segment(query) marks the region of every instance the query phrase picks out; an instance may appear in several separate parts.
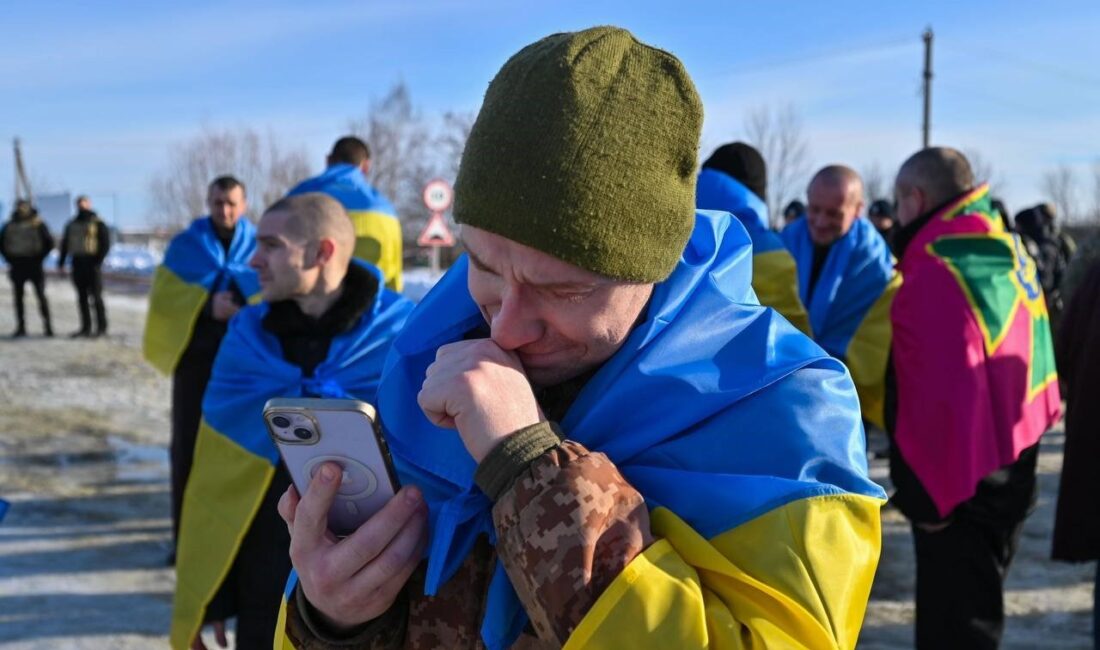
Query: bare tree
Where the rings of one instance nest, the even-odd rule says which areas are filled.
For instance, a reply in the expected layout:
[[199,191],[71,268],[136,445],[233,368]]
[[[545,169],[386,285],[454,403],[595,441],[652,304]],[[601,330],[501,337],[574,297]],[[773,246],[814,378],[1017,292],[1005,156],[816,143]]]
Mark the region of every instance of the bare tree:
[[441,154],[444,158],[444,163],[451,178],[457,178],[459,166],[464,149],[477,115],[470,112],[459,112],[449,111],[443,114],[442,124],[437,141]]
[[429,215],[422,201],[422,189],[431,178],[442,177],[453,183],[457,173],[459,161],[474,120],[472,113],[446,112],[438,122],[426,118],[414,104],[405,82],[397,82],[382,99],[372,101],[365,117],[350,121],[351,131],[366,141],[371,149],[371,182],[393,202],[403,223],[403,231],[407,246],[417,237]]
[[150,179],[149,186],[156,221],[171,227],[182,228],[192,219],[206,212],[205,201],[209,182],[220,175],[234,175],[246,185],[252,215],[260,214],[264,208],[280,198],[297,182],[309,174],[310,168],[306,151],[301,148],[284,151],[271,131],[263,137],[253,129],[238,130],[203,128],[198,135],[173,147],[169,152],[167,165]]
[[1092,169],[1093,181],[1093,187],[1092,189],[1093,195],[1092,199],[1093,203],[1091,213],[1091,217],[1093,221],[1100,221],[1100,159],[1093,163]]
[[1045,197],[1055,205],[1058,213],[1058,219],[1063,223],[1072,223],[1078,215],[1077,179],[1071,167],[1063,164],[1052,170],[1045,172],[1042,178],[1041,188]]
[[976,183],[988,183],[990,187],[990,194],[993,196],[1000,196],[1005,190],[1006,186],[1006,182],[1003,176],[997,172],[992,162],[984,157],[978,150],[973,149],[969,149],[964,152],[966,158],[969,163]]
[[774,111],[768,107],[755,108],[745,117],[744,128],[747,141],[759,150],[767,165],[767,197],[763,197],[769,207],[772,225],[781,224],[781,212],[788,202],[802,194],[809,174],[809,145],[803,133],[801,118],[792,104]]
[[866,203],[868,208],[873,201],[887,198],[888,193],[893,189],[889,188],[885,173],[880,163],[876,160],[871,165],[864,167],[860,174],[863,184],[866,197]]

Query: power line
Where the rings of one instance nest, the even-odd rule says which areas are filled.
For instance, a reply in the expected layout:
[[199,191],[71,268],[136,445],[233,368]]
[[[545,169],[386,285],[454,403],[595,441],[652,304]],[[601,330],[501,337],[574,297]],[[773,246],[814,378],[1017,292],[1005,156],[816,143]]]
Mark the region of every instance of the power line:
[[1100,77],[1095,77],[1075,71],[1053,63],[1031,59],[1021,56],[1017,53],[1001,51],[985,47],[971,47],[952,44],[951,47],[965,53],[998,63],[1004,64],[1010,61],[1066,80],[1100,89]]
[[748,62],[738,65],[725,68],[719,76],[732,76],[744,73],[751,73],[804,64],[821,62],[861,54],[866,54],[874,52],[885,51],[907,45],[912,46],[918,42],[914,39],[909,37],[902,39],[896,39],[869,44],[857,47],[840,47],[821,51],[811,54],[762,60],[757,62]]

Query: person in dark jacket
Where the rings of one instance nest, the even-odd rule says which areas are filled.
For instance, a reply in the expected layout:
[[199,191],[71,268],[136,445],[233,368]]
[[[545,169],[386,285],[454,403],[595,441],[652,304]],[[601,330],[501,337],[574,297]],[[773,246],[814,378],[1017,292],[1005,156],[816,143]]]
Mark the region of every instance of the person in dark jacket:
[[[77,292],[81,328],[70,337],[96,337],[105,335],[107,331],[107,316],[102,294],[102,284],[101,267],[110,247],[110,237],[108,227],[91,208],[91,203],[87,196],[79,196],[75,202],[79,213],[67,224],[60,244],[58,270],[64,270],[66,260],[71,260],[72,280]],[[93,331],[91,312],[94,307],[96,320]]]
[[[201,624],[212,624],[217,639],[224,639],[225,619],[237,617],[236,648],[270,648],[290,566],[288,530],[277,513],[277,502],[291,481],[282,461],[267,465],[262,478],[246,473],[252,458],[220,416],[225,405],[258,404],[275,397],[350,397],[371,403],[389,344],[413,306],[408,300],[385,288],[380,270],[352,258],[356,238],[354,228],[341,204],[325,194],[314,192],[284,198],[270,207],[258,224],[256,249],[249,263],[259,277],[264,302],[243,308],[231,321],[216,357],[203,403],[203,415],[181,514],[177,563],[177,585],[171,637],[173,648],[204,647],[198,632]],[[231,424],[243,423],[252,447],[261,444],[266,458],[279,458],[262,424],[253,429],[244,413]],[[291,365],[292,384],[276,390],[247,371],[253,363],[268,381]],[[256,495],[246,517],[223,508],[244,493]],[[351,366],[367,383],[341,383],[340,366]],[[220,536],[208,525],[212,520],[234,531],[229,537]],[[207,571],[212,563],[218,563],[217,571]],[[217,447],[223,439],[230,447]],[[227,539],[237,540],[231,549]]]
[[894,215],[894,210],[891,202],[883,199],[879,199],[872,202],[868,210],[868,217],[875,226],[876,230],[884,237],[892,251],[894,247],[894,238],[898,227]]
[[9,222],[0,229],[0,254],[9,266],[9,278],[12,284],[16,316],[16,328],[11,337],[17,338],[26,336],[24,300],[24,289],[26,282],[30,282],[34,289],[43,323],[44,333],[46,337],[53,337],[48,301],[45,294],[45,280],[43,270],[43,261],[54,245],[53,237],[28,200],[18,200]]
[[1062,291],[1062,283],[1071,259],[1076,248],[1076,244],[1070,236],[1061,230],[1056,220],[1056,209],[1053,204],[1043,203],[1034,206],[1017,214],[1015,218],[1016,230],[1020,235],[1030,255],[1035,261],[1039,278],[1045,294],[1053,331],[1058,331],[1064,306]]
[[[255,228],[243,217],[248,208],[245,186],[233,176],[220,176],[210,183],[207,194],[209,216],[197,218],[187,230],[176,236],[169,245],[164,263],[154,276],[144,342],[145,357],[157,368],[172,378],[171,442],[170,446],[173,532],[177,540],[184,491],[190,471],[201,415],[202,399],[211,374],[215,357],[230,321],[258,288],[257,274],[246,266],[256,247]],[[169,556],[170,563],[174,561],[174,553]]]
[[800,200],[793,200],[784,208],[783,217],[783,225],[784,227],[804,217],[806,213],[806,207]]
[[[1096,389],[1100,384],[1100,259],[1095,259],[1088,265],[1068,302],[1059,334],[1059,372],[1066,391],[1065,451],[1054,526],[1052,557],[1057,561],[1080,562],[1100,560],[1100,501],[1096,498],[1100,491],[1100,403],[1095,399]],[[1100,648],[1100,623],[1094,594],[1094,646]],[[1096,594],[1100,594],[1100,569],[1098,569]]]

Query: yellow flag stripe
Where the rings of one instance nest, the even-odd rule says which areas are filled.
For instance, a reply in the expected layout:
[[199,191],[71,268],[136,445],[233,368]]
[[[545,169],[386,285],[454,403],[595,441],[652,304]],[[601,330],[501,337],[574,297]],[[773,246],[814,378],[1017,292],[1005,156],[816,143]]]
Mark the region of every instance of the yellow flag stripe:
[[670,511],[661,507],[651,512],[653,533],[660,539],[635,560],[610,585],[568,640],[565,648],[770,648],[775,647],[852,648],[856,645],[881,548],[880,499],[858,495],[814,497],[787,504],[708,541]]
[[208,295],[204,287],[186,282],[162,264],[156,268],[150,294],[150,299],[143,339],[143,355],[152,366],[165,375],[172,374],[191,338],[196,321],[206,301]]
[[185,492],[177,554],[177,583],[174,601],[170,637],[172,648],[186,650],[201,627],[206,608],[229,572],[240,546],[263,499],[274,472],[274,467],[265,459],[252,454],[212,428],[203,420],[198,434],[193,467]]

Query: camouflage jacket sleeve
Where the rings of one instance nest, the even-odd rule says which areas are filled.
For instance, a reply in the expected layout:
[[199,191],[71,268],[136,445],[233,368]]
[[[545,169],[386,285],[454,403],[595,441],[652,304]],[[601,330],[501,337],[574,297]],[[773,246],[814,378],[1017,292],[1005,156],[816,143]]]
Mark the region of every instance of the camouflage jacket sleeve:
[[356,629],[343,634],[332,633],[322,622],[319,616],[307,599],[299,586],[294,592],[294,597],[286,600],[286,635],[293,646],[302,650],[334,650],[344,648],[357,648],[365,650],[395,650],[402,647],[408,618],[409,600],[405,593],[401,594],[390,609],[379,617]]
[[591,452],[577,442],[560,440],[556,427],[546,422],[517,432],[492,451],[478,466],[477,484],[496,502],[492,512],[498,538],[496,550],[541,641],[563,645],[609,584],[652,542],[648,513],[642,496],[629,484],[605,455]]

